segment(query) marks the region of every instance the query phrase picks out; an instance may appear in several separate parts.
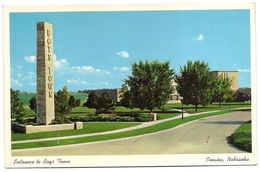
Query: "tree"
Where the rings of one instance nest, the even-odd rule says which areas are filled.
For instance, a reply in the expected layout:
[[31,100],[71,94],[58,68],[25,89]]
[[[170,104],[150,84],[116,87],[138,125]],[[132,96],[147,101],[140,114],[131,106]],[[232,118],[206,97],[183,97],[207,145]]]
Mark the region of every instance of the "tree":
[[198,105],[202,105],[205,106],[211,103],[214,92],[214,89],[215,79],[212,73],[209,72],[210,68],[208,67],[208,63],[201,61],[198,60],[193,62],[188,60],[187,64],[182,67],[180,67],[180,71],[179,74],[175,73],[174,75],[174,79],[177,84],[178,84],[177,89],[178,93],[183,97],[183,103],[187,105],[191,104],[195,106],[195,110],[197,113],[198,109]]
[[97,111],[97,113],[109,113],[109,112],[114,110],[115,109],[115,105],[113,99],[107,92],[103,92],[98,98]]
[[120,101],[122,105],[123,106],[127,108],[132,109],[134,108],[133,103],[133,97],[129,90],[127,85],[125,84],[127,83],[124,83],[123,82],[122,87],[119,92],[120,95],[119,96],[121,100]]
[[165,104],[166,104],[169,98],[169,95],[173,92],[173,88],[170,86],[172,81],[174,72],[172,68],[170,70],[169,61],[164,62],[160,62],[157,60],[151,61],[145,60],[145,62],[139,61],[139,63],[135,63],[131,64],[132,66],[132,75],[128,75],[124,81],[128,86],[130,90],[129,95],[133,95],[132,96],[133,107],[137,107],[141,109],[148,109],[151,113],[154,108],[161,108]]
[[123,98],[121,100],[122,106],[127,107],[125,108],[133,109],[134,107],[133,100],[133,96],[131,92],[129,91],[131,90],[129,90],[125,92]]
[[231,84],[231,80],[228,78],[224,78],[221,76],[217,78],[216,79],[215,84],[213,97],[212,102],[219,102],[219,107],[221,107],[221,102],[225,101],[231,98],[232,96],[232,90],[230,88]]
[[71,95],[70,96],[69,101],[69,105],[72,109],[73,108],[80,106],[80,99],[75,99],[75,97]]
[[62,86],[62,91],[67,100],[69,101],[71,95],[70,95],[66,86],[64,86],[63,88]]
[[97,94],[93,91],[89,93],[87,101],[82,105],[85,106],[89,108],[94,108],[94,113],[96,113],[96,109],[98,108],[98,98]]
[[[55,113],[58,114],[64,115],[65,114],[69,114],[67,113],[71,112],[72,108],[76,107],[73,105],[74,101],[72,97],[70,103],[70,98],[71,96],[68,91],[66,86],[65,86],[61,89],[63,90],[57,90],[59,91],[55,94],[54,98],[55,96]],[[70,104],[71,103],[73,104]]]
[[29,101],[29,105],[30,109],[34,111],[36,114],[37,112],[37,107],[36,98],[34,95]]
[[24,116],[25,114],[25,110],[23,106],[23,104],[24,103],[20,102],[19,95],[19,91],[16,91],[12,89],[10,89],[11,97],[11,118],[20,118]]
[[93,91],[88,95],[88,97],[87,101],[82,105],[85,106],[89,108],[94,108],[94,113],[107,113],[115,109],[115,105],[113,99],[107,92],[103,92],[100,96],[96,96],[98,95]]

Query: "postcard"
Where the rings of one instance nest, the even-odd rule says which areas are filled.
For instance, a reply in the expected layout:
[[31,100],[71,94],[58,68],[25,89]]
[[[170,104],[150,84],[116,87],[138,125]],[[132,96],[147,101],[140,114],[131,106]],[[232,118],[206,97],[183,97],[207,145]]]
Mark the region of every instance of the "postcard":
[[122,167],[199,166],[257,165],[256,58],[256,34],[255,3],[191,4],[89,5],[61,6],[3,6],[4,76],[4,98],[5,168],[89,167]]

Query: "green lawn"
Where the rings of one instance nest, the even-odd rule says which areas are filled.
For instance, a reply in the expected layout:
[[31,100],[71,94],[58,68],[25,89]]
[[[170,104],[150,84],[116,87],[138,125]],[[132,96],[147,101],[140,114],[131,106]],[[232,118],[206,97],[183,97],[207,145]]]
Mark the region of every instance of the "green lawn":
[[[245,107],[250,107],[252,103],[248,102],[222,102],[221,106],[219,109],[218,103],[214,103],[211,105],[203,107],[204,106],[198,106],[198,112],[202,112],[218,110],[227,110],[232,108]],[[83,116],[87,114],[94,114],[94,109],[89,108],[85,107],[82,107],[83,103],[87,100],[87,94],[83,93],[69,93],[72,95],[77,99],[81,99],[81,106],[76,108],[72,109],[72,112],[67,116]],[[32,97],[36,95],[36,93],[31,93],[27,94],[25,93],[21,93],[20,92],[19,97],[25,108],[26,116],[27,117],[34,117],[35,115],[34,111],[30,110],[29,105],[29,101]],[[129,112],[138,113],[149,113],[149,111],[147,110],[141,110],[138,108],[134,108],[133,110],[125,108],[126,107],[120,106],[116,106],[114,113],[131,113]],[[171,109],[181,109],[182,107],[181,103],[177,103],[173,104],[165,104],[164,106],[166,110],[170,113],[175,112]],[[192,105],[184,105],[183,107],[185,112],[192,113],[196,113],[195,111],[195,107]],[[156,113],[162,113],[162,111],[158,109],[154,109],[155,114]]]
[[232,144],[233,144],[238,147],[245,151],[252,152],[252,140],[251,125],[251,121],[249,121],[238,128],[235,133],[231,135],[231,140]]
[[54,131],[48,132],[34,133],[28,134],[12,133],[11,135],[11,139],[12,141],[25,140],[36,139],[49,138],[56,137],[59,135],[60,137],[64,136],[68,136],[85,134],[96,133],[101,132],[115,130],[130,127],[142,124],[140,123],[104,123],[98,122],[100,123],[83,123],[83,129],[77,130],[72,130]]
[[[200,115],[190,116],[191,117],[186,117],[182,120],[180,119],[172,120],[147,127],[124,132],[103,135],[93,136],[83,137],[75,139],[67,139],[59,140],[59,145],[65,145],[82,143],[98,141],[109,140],[113,139],[122,138],[140,135],[159,131],[169,129],[190,121],[215,115],[220,115],[226,113],[228,113],[228,111],[222,112],[224,111],[220,112],[217,112]],[[22,143],[16,144],[12,144],[12,149],[18,149],[31,148],[40,147],[57,146],[57,141],[42,141],[42,142]]]
[[[148,133],[154,132],[171,128],[179,125],[183,123],[212,115],[216,115],[220,114],[227,113],[232,109],[237,108],[250,108],[252,103],[242,102],[227,102],[222,104],[222,105],[219,109],[218,103],[214,103],[211,105],[205,107],[201,106],[198,107],[198,112],[203,112],[221,110],[227,110],[221,112],[201,115],[189,117],[185,117],[183,121],[179,119],[161,123],[153,126],[131,131],[113,134],[96,136],[94,137],[86,137],[82,138],[61,140],[60,143],[65,145],[70,144],[80,143],[112,139],[133,136]],[[81,134],[85,134],[106,131],[118,129],[138,125],[138,123],[97,123],[84,123],[84,129],[80,130],[60,131],[59,134],[61,136],[65,136]],[[21,140],[43,138],[57,137],[57,131],[53,132],[40,133],[26,134],[12,134],[12,141]],[[169,104],[163,105],[167,111],[163,112],[160,110],[155,109],[154,112],[158,114],[161,119],[169,118],[181,114],[173,109],[181,109],[183,105],[176,103],[178,104]],[[39,142],[19,144],[12,144],[12,149],[30,148],[34,147],[49,146],[57,145],[57,141],[47,141],[45,142]],[[80,106],[73,109],[71,113],[67,116],[83,116],[87,114],[93,114],[95,110]],[[34,111],[30,110],[28,105],[31,98],[34,94],[25,94],[19,98],[24,102],[29,102],[24,104],[26,113],[26,117],[35,117]],[[147,110],[141,111],[137,108],[133,109],[134,110],[127,109],[121,106],[117,106],[114,113],[149,113]],[[191,113],[195,113],[195,107],[190,105],[188,106],[184,106],[184,111]],[[82,93],[75,93],[75,97],[85,99],[87,95]]]
[[[29,106],[29,100],[34,96],[36,96],[36,93],[34,92],[30,92],[32,93],[19,93],[19,95],[18,95],[20,99],[20,100],[23,104],[25,106]],[[85,101],[86,103],[86,101],[88,97],[88,95],[84,93],[81,93],[73,92],[69,94],[75,97],[75,99],[78,99],[82,100],[80,102],[81,107]]]
[[[195,106],[191,105],[184,105],[183,107],[184,111],[185,111],[192,114],[192,113],[196,113],[209,111],[222,110],[227,110],[237,108],[251,107],[251,102],[222,102],[220,108],[218,103],[213,103],[212,105],[204,106],[199,105],[198,108],[198,112],[195,111]],[[169,104],[163,105],[168,109],[182,109],[182,107],[181,103],[176,103],[178,104]]]

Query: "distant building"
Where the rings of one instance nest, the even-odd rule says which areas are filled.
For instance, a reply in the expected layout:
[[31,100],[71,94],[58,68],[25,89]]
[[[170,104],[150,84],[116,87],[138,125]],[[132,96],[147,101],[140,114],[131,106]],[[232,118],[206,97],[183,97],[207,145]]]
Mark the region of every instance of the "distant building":
[[251,103],[251,88],[240,88],[237,90],[238,96],[238,101],[244,102],[245,101],[250,101]]
[[216,77],[229,78],[231,81],[231,85],[230,89],[234,91],[238,90],[239,86],[238,88],[238,71],[211,71],[211,73],[213,73]]
[[[239,87],[238,86],[238,71],[209,71],[212,73],[217,77],[220,78],[218,77],[226,78],[228,77],[231,81],[231,90],[236,91],[237,91]],[[173,80],[171,85],[174,89],[173,93],[171,94],[170,94],[168,103],[180,102],[180,97],[181,97],[177,91],[176,88],[178,84],[175,82]],[[239,95],[242,96],[242,93]],[[244,96],[246,96],[245,94]],[[251,94],[250,95],[251,97]]]
[[88,94],[92,92],[94,92],[99,96],[104,92],[106,92],[112,97],[114,102],[116,103],[120,102],[121,98],[120,97],[120,92],[119,94],[120,89],[99,89],[95,90],[87,90],[87,92]]
[[174,80],[172,80],[171,87],[175,90],[171,93],[173,94],[170,94],[168,103],[180,102],[180,96],[176,89],[177,85],[176,81],[175,83]]

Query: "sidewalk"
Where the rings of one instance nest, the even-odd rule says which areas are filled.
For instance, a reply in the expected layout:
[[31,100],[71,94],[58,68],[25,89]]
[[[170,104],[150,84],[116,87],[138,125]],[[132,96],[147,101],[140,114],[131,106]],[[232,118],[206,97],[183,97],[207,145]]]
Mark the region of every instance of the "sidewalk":
[[[179,115],[174,117],[161,120],[148,122],[144,122],[139,125],[131,127],[120,129],[109,131],[102,132],[96,133],[85,134],[79,135],[70,136],[56,137],[52,138],[36,139],[30,140],[14,141],[10,142],[13,144],[20,143],[28,143],[33,142],[48,141],[65,139],[78,138],[91,136],[95,136],[109,134],[118,133],[127,131],[134,130],[147,127],[161,123],[172,120],[176,119],[181,118],[182,115],[181,114]],[[217,112],[224,111],[228,111],[226,110],[218,110],[214,111],[202,112],[200,113],[190,114],[184,111],[183,114],[184,118],[190,116],[192,116],[204,114]],[[177,109],[173,109],[179,111],[181,112],[181,110]]]

